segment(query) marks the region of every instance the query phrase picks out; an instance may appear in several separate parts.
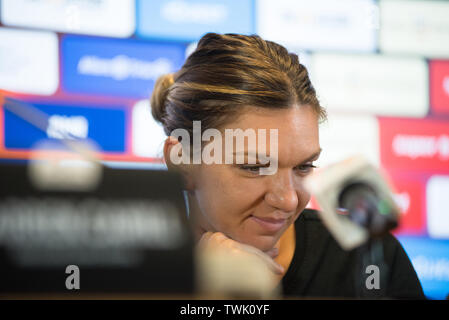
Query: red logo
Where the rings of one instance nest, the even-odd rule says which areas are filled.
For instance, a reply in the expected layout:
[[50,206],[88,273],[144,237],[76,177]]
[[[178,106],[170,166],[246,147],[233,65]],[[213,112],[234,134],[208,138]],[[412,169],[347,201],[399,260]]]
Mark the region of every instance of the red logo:
[[440,121],[425,119],[408,119],[386,118],[379,118],[380,146],[381,160],[382,166],[388,169],[413,170],[417,170],[429,172],[449,172],[449,121]]
[[439,114],[449,114],[449,60],[444,61],[430,61],[430,93],[431,107],[434,113]]
[[422,235],[426,233],[425,216],[425,181],[422,179],[414,178],[408,174],[394,174],[390,173],[390,177],[394,187],[393,197],[401,212],[399,226],[394,232],[397,233],[418,235]]

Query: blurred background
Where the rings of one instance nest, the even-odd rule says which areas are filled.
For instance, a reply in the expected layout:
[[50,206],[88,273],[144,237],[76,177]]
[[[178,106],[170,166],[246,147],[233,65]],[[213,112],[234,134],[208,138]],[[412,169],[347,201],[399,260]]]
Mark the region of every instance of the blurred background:
[[[161,156],[164,133],[151,117],[149,99],[155,81],[159,75],[178,70],[201,36],[208,32],[254,34],[281,44],[299,55],[301,62],[307,67],[322,104],[329,111],[329,120],[321,126],[322,155],[318,165],[322,166],[360,152],[387,174],[393,185],[395,199],[402,211],[401,224],[395,232],[412,261],[428,298],[443,299],[449,294],[449,1],[369,0],[120,0],[0,0],[0,159],[4,162],[26,162],[36,144],[43,140],[59,140],[62,133],[75,139],[91,139],[97,146],[102,163],[111,167],[144,169],[164,168]],[[49,118],[44,127],[14,112],[7,104],[24,102]]]

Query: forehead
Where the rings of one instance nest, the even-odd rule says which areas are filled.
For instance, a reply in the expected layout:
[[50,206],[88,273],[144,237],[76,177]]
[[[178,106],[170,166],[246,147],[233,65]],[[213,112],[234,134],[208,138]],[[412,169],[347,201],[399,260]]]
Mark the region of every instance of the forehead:
[[[278,151],[279,165],[283,161],[286,165],[292,162],[296,162],[301,160],[301,158],[306,158],[320,150],[318,124],[318,114],[311,106],[294,106],[284,109],[270,109],[251,107],[246,107],[235,121],[224,126],[227,129],[243,129],[241,130],[251,129],[257,131],[259,129],[267,129],[266,141],[268,150],[270,146],[270,140],[268,136],[270,129],[277,129],[278,133]],[[245,143],[245,151],[247,151],[247,146]]]

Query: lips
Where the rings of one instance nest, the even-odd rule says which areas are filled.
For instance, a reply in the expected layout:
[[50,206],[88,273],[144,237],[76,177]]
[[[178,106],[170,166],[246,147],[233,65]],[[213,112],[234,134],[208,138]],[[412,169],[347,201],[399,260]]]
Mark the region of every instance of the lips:
[[285,218],[278,219],[274,218],[266,217],[261,217],[251,216],[250,219],[251,219],[259,225],[263,229],[269,232],[276,232],[280,230],[284,227],[287,222],[287,219]]

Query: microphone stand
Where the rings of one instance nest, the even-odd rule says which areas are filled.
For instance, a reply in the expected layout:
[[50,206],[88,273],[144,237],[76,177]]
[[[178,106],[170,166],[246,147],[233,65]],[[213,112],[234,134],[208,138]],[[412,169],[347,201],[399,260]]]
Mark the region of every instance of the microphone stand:
[[386,297],[387,291],[387,283],[389,272],[389,268],[384,259],[383,246],[381,239],[377,238],[369,238],[368,242],[357,249],[357,255],[359,263],[355,273],[355,286],[356,298],[365,299],[377,299]]
[[364,183],[352,183],[344,188],[339,197],[339,205],[347,209],[349,220],[368,230],[369,236],[367,242],[356,249],[358,263],[355,275],[355,290],[357,298],[366,299],[376,299],[386,297],[387,293],[387,286],[389,274],[389,268],[384,259],[384,255],[382,239],[387,233],[397,225],[397,222],[391,217],[389,209],[379,198],[373,188]]

